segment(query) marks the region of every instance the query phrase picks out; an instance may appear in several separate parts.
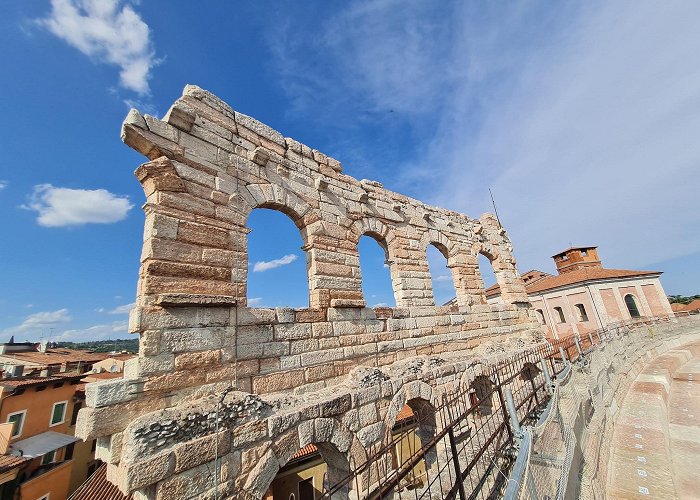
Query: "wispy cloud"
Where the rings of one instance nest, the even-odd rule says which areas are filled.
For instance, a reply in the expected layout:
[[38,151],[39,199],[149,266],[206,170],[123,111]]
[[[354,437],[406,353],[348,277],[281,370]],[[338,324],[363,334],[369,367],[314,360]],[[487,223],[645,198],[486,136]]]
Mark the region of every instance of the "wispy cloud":
[[[700,143],[695,136],[700,128],[700,71],[695,63],[700,47],[700,35],[694,22],[700,15],[700,3],[680,2],[659,7],[654,2],[614,3],[596,1],[583,3],[518,2],[507,5],[469,2],[453,4],[448,11],[425,3],[376,0],[352,4],[324,21],[322,30],[304,39],[295,25],[288,25],[271,47],[286,90],[298,107],[311,117],[319,106],[329,110],[330,122],[342,123],[346,117],[364,125],[384,111],[400,117],[403,129],[421,137],[420,147],[410,150],[414,158],[371,159],[370,175],[389,178],[395,189],[474,216],[492,209],[487,189],[492,186],[500,214],[510,233],[521,268],[551,267],[549,256],[570,243],[599,244],[606,265],[633,268],[700,251],[700,211],[695,209],[700,175]],[[346,147],[351,159],[358,144]],[[381,164],[390,165],[390,172],[381,172]],[[319,73],[322,65],[324,78],[311,77]]]
[[248,298],[247,301],[247,305],[250,306],[257,306],[261,304],[263,299],[262,297],[255,297],[253,298]]
[[289,254],[277,259],[269,261],[259,261],[255,263],[253,268],[253,272],[263,272],[272,269],[287,265],[297,260],[297,255],[293,254]]
[[120,68],[120,86],[143,95],[149,94],[149,85],[150,71],[158,63],[150,37],[149,27],[129,3],[118,0],[51,0],[52,9],[48,17],[37,20],[38,23],[79,51],[99,62],[115,65]]
[[41,226],[50,227],[75,226],[90,223],[113,223],[124,219],[129,211],[133,206],[126,197],[121,197],[103,189],[92,190],[74,189],[55,187],[49,184],[43,184],[35,186],[28,204],[22,207],[38,213],[37,221]]
[[55,311],[38,312],[27,316],[21,324],[3,330],[3,334],[9,335],[13,335],[22,333],[36,336],[41,335],[47,335],[51,328],[55,328],[62,324],[69,323],[72,319],[67,308],[63,308]]
[[8,182],[4,180],[0,180],[0,191],[4,190],[7,187],[8,183]]
[[109,314],[129,314],[129,313],[136,305],[135,301],[133,303],[122,305],[115,308],[109,311]]

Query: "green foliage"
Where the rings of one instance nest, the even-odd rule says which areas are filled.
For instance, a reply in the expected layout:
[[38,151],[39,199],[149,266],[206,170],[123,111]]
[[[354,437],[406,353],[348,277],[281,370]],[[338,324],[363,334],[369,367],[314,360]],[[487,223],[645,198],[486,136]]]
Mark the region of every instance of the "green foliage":
[[60,342],[55,345],[58,347],[83,350],[98,352],[120,352],[125,351],[131,353],[137,353],[139,348],[138,338],[133,338],[131,339],[103,340],[99,341],[83,342],[79,343],[71,342]]
[[669,295],[668,298],[669,302],[671,303],[688,304],[694,300],[699,299],[700,299],[700,295],[687,296],[677,295]]

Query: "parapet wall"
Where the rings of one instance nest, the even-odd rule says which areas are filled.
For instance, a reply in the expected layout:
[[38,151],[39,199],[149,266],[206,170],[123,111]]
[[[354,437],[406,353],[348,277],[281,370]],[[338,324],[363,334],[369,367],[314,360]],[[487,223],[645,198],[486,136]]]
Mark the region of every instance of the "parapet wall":
[[[431,403],[459,389],[469,360],[482,359],[531,346],[544,339],[516,269],[507,233],[489,213],[476,220],[385,190],[379,183],[344,176],[340,163],[233,110],[214,95],[189,85],[162,121],[132,110],[123,124],[122,140],[152,160],[135,170],[147,196],[145,229],[136,307],[130,317],[130,330],[140,335],[140,356],[126,364],[125,379],[87,386],[87,408],[80,411],[76,433],[85,439],[98,437],[98,457],[109,463],[108,478],[139,498],[205,498],[214,491],[243,498],[260,498],[276,472],[300,446],[316,443],[328,464],[358,460],[383,442],[397,412],[411,396]],[[280,210],[292,219],[302,234],[307,265],[310,308],[246,308],[248,214],[258,207]],[[391,274],[397,308],[365,308],[357,244],[362,235],[372,236],[384,248]],[[450,307],[435,306],[425,249],[432,243],[443,253],[453,274],[458,303]],[[477,255],[486,255],[492,263],[505,304],[486,305]]]

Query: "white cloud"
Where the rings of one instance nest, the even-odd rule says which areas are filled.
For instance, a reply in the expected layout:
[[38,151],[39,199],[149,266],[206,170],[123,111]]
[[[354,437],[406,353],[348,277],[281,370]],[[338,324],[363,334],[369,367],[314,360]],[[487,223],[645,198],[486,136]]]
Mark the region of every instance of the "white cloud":
[[129,314],[129,313],[136,305],[135,301],[133,303],[122,305],[115,308],[109,311],[109,314]]
[[378,302],[380,303],[377,303],[372,306],[373,308],[378,307],[390,307],[387,303],[383,302]]
[[115,65],[120,68],[120,86],[144,95],[149,93],[149,72],[158,62],[150,38],[149,27],[128,3],[117,0],[52,0],[52,10],[48,17],[38,20],[39,24],[45,27],[58,37],[84,54],[100,62]]
[[75,329],[67,330],[58,335],[53,336],[52,339],[58,342],[62,341],[81,342],[92,340],[104,340],[122,338],[127,338],[131,335],[127,332],[128,326],[127,321],[116,321],[108,324],[100,324],[81,329]]
[[54,311],[38,312],[27,316],[21,324],[3,330],[3,334],[9,335],[13,335],[22,333],[46,336],[50,333],[50,329],[62,324],[70,322],[72,318],[69,313],[68,309],[64,308]]
[[440,275],[436,277],[435,276],[434,281],[441,282],[451,282],[453,281],[453,277],[451,276],[444,275]]
[[7,187],[8,183],[8,182],[4,180],[0,180],[0,191],[4,190]]
[[35,185],[29,202],[24,208],[38,212],[38,224],[47,227],[58,227],[82,225],[88,223],[112,223],[117,222],[125,218],[128,212],[133,206],[126,197],[117,196],[104,189],[91,190],[60,188],[48,184]]
[[[597,1],[553,4],[541,1],[504,5],[467,2],[430,10],[428,3],[404,2],[398,10],[396,0],[377,0],[353,4],[323,24],[322,30],[300,40],[296,25],[290,24],[272,46],[275,61],[295,105],[312,116],[319,106],[329,110],[330,122],[344,123],[347,116],[360,125],[365,117],[384,119],[376,112],[392,110],[420,141],[414,159],[407,163],[393,162],[385,178],[391,187],[476,217],[492,209],[487,187],[492,187],[501,217],[513,241],[520,267],[552,269],[550,255],[570,244],[599,244],[605,266],[635,268],[700,251],[700,211],[696,210],[697,187],[700,183],[700,68],[695,62],[700,51],[699,2],[675,2],[660,8],[655,2],[615,3]],[[383,159],[374,157],[368,177],[377,178]],[[358,172],[358,166],[340,153],[338,157]],[[323,65],[324,79],[312,78],[321,70],[312,65]],[[346,149],[351,159],[357,143]]]
[[256,262],[253,268],[253,272],[262,272],[289,264],[297,260],[297,255],[293,254],[289,254],[277,259],[270,261],[260,261]]
[[247,305],[250,306],[256,306],[260,305],[263,299],[262,297],[255,297],[253,298],[248,298],[247,301]]
[[[526,66],[509,66],[517,75],[517,83],[489,109],[474,146],[436,141],[435,148],[447,152],[451,169],[445,173],[440,198],[448,205],[470,212],[489,207],[487,186],[492,185],[501,217],[513,240],[522,267],[552,267],[549,256],[571,244],[599,244],[604,266],[634,268],[700,251],[700,233],[691,229],[700,226],[700,211],[696,210],[697,187],[700,183],[700,145],[695,132],[700,129],[700,70],[695,62],[700,51],[700,34],[693,20],[700,16],[700,3],[673,3],[662,9],[652,2],[595,4],[580,13],[575,24],[567,27],[566,37],[554,39],[537,54],[528,54]],[[464,135],[471,125],[454,115],[444,126]],[[480,186],[473,181],[475,170],[465,169],[464,164],[479,165],[486,182]]]

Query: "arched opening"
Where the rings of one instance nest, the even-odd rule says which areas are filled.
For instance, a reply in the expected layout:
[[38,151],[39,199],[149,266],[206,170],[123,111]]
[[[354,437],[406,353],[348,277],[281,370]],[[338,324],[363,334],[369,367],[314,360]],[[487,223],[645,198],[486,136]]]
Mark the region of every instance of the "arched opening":
[[539,323],[542,325],[546,325],[546,321],[542,309],[536,309],[536,311]]
[[446,247],[439,243],[432,242],[428,246],[426,251],[428,264],[432,280],[432,284],[434,300],[435,305],[445,305],[453,300],[456,296],[456,292],[453,275],[448,265],[448,259],[449,255]]
[[491,257],[482,251],[477,254],[477,262],[478,266],[477,279],[479,290],[480,302],[483,304],[494,302],[501,302],[501,291],[497,281],[497,277],[494,270]]
[[470,386],[469,395],[470,393],[470,402],[472,407],[477,407],[476,416],[483,416],[490,415],[493,411],[493,402],[494,384],[486,375],[481,375],[476,377]]
[[563,310],[561,307],[554,307],[555,317],[558,321],[560,323],[565,323],[566,321]]
[[247,282],[247,306],[252,307],[272,307],[276,306],[299,307],[308,307],[309,295],[307,264],[305,254],[301,249],[303,241],[299,230],[289,216],[277,209],[265,208],[256,208],[250,214],[247,221],[247,226],[250,230],[247,243],[248,259]]
[[371,233],[365,233],[358,242],[358,249],[362,280],[362,288],[365,300],[370,307],[395,307],[395,293],[393,288],[387,247],[385,241],[378,235]]
[[[279,469],[269,488],[265,498],[275,500],[287,500],[293,498],[300,500],[314,500],[321,497],[327,491],[346,477],[350,471],[349,464],[344,454],[339,451],[332,443],[313,443],[305,446],[292,455],[286,464]],[[333,498],[348,498],[348,490],[344,490],[333,495]]]
[[[436,428],[435,410],[431,403],[421,398],[415,398],[408,401],[396,416],[396,420],[391,432],[391,447],[392,469],[397,470],[404,468],[421,450],[435,436]],[[436,459],[435,449],[429,449],[405,477],[400,487],[400,491],[405,490],[417,490],[426,486],[427,482],[428,471]]]
[[635,298],[632,294],[627,294],[624,298],[625,303],[631,318],[635,318],[642,317],[637,306]]
[[579,322],[587,322],[589,319],[584,305],[582,304],[575,304],[575,307],[577,311],[578,319]]

